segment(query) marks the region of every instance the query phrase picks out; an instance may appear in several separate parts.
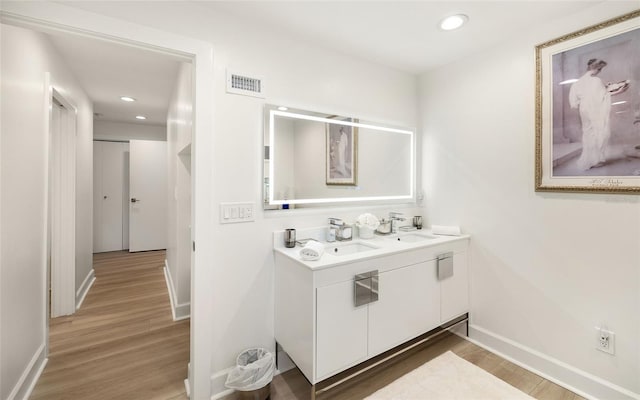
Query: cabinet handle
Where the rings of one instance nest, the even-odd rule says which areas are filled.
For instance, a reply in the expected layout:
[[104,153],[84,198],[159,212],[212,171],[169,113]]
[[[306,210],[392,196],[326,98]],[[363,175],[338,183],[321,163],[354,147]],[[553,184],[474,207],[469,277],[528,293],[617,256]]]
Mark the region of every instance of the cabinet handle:
[[378,300],[379,299],[378,286],[378,271],[374,270],[365,273],[359,274],[354,277],[354,303],[356,307],[362,306]]
[[453,252],[447,252],[437,256],[437,268],[438,280],[443,280],[453,276],[454,275],[453,260]]
[[357,307],[368,304],[370,300],[370,291],[371,293],[370,284],[370,278],[359,279],[354,281],[354,305]]
[[374,275],[371,278],[371,297],[370,302],[375,302],[379,300],[379,276],[376,270]]

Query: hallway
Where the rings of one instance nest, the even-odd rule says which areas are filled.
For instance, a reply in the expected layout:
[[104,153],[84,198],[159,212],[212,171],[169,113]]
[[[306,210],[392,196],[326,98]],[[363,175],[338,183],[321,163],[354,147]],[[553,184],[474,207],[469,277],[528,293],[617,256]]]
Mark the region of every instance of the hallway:
[[50,320],[50,334],[49,361],[30,398],[51,400],[62,399],[68,400],[115,399],[131,400],[156,399],[170,400],[187,399],[183,382],[187,375],[187,365],[189,361],[189,319],[173,322],[168,293],[163,272],[165,251],[157,251],[134,253],[121,251],[95,254],[93,263],[96,279],[81,307],[74,315]]

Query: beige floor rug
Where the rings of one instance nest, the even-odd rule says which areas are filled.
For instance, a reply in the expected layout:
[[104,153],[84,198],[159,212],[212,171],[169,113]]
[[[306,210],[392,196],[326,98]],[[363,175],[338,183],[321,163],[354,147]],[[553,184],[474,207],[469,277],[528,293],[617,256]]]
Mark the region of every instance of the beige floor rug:
[[448,351],[398,379],[365,399],[366,400],[532,400],[533,398],[478,367],[457,356],[453,352]]

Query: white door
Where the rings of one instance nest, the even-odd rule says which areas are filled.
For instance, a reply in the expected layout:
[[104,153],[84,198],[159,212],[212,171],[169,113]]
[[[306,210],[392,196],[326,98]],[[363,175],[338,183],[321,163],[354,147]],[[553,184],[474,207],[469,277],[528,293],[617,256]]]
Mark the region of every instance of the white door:
[[129,209],[129,251],[133,252],[150,250],[165,249],[167,240],[167,157],[167,151],[166,142],[156,141],[130,140],[130,144],[129,185],[130,198]]
[[123,237],[124,230],[123,217],[124,212],[128,213],[128,205],[126,209],[122,205],[128,203],[128,195],[125,203],[123,201],[125,184],[129,181],[128,175],[125,175],[125,162],[127,143],[94,141],[94,252],[105,252],[125,249]]

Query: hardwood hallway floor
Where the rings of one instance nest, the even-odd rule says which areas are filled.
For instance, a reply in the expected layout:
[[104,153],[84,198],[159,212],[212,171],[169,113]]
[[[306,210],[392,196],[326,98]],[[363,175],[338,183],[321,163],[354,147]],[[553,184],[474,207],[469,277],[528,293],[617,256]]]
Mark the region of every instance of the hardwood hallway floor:
[[139,253],[117,252],[94,254],[95,281],[79,310],[72,316],[50,319],[49,350],[49,361],[30,398],[34,400],[135,400],[156,399],[169,400],[187,399],[183,382],[187,375],[187,364],[189,360],[189,320],[173,322],[168,293],[163,272],[165,250]]

